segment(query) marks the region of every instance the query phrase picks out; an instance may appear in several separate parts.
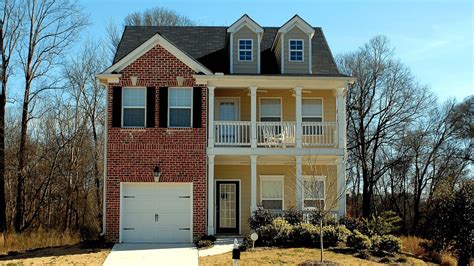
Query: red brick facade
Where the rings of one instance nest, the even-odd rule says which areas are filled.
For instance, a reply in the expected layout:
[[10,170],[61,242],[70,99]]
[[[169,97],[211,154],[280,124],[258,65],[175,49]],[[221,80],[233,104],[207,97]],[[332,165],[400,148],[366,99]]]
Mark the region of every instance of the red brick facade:
[[[206,223],[206,112],[207,108],[206,95],[206,89],[202,87],[201,128],[183,129],[159,128],[159,87],[178,87],[176,76],[184,77],[183,87],[191,87],[196,86],[193,77],[194,71],[162,47],[157,45],[121,71],[122,77],[118,83],[109,84],[108,96],[107,172],[106,195],[106,238],[111,241],[117,242],[119,238],[120,192],[120,182],[153,182],[153,170],[158,164],[161,169],[161,179],[165,182],[193,182],[193,234],[196,235],[205,233]],[[144,87],[156,87],[155,118],[155,128],[128,129],[112,127],[112,86],[132,86],[130,76],[138,76],[137,86]]]

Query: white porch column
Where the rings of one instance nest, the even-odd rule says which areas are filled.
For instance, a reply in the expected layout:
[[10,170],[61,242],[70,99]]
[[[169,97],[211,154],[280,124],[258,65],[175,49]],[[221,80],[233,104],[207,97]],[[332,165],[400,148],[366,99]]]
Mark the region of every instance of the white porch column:
[[253,213],[257,208],[257,156],[255,155],[251,155],[251,185],[251,202],[250,206],[251,216]]
[[304,186],[303,182],[302,165],[302,156],[295,156],[296,162],[296,206],[297,210],[302,210],[303,206],[303,192]]
[[338,129],[337,133],[338,147],[344,149],[346,148],[346,109],[345,90],[344,88],[340,88],[338,89],[337,90],[336,102],[337,112],[337,129]]
[[257,104],[257,87],[250,87],[251,99],[251,135],[250,133],[251,139],[251,148],[256,148],[257,146],[257,127],[256,123],[257,119],[257,108],[256,110]]
[[215,130],[214,125],[214,107],[215,99],[214,101],[215,86],[208,86],[208,96],[209,94],[208,101],[208,147],[214,147],[215,138],[214,137]]
[[300,87],[295,87],[294,89],[296,97],[296,124],[296,128],[295,132],[296,136],[295,138],[296,140],[296,148],[301,148],[302,146],[302,88]]
[[344,157],[339,157],[337,160],[337,196],[339,197],[338,204],[338,216],[341,217],[345,216],[346,212],[346,178],[345,165],[345,161]]
[[215,155],[208,155],[208,182],[207,186],[208,186],[207,190],[208,194],[208,201],[207,212],[208,216],[207,225],[207,234],[210,235],[214,235],[215,231],[214,230],[214,209],[215,211],[214,204],[215,197],[214,192],[214,161]]

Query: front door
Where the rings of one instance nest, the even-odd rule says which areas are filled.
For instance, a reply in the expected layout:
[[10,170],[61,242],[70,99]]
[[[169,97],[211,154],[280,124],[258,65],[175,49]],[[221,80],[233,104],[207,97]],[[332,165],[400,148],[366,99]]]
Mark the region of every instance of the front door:
[[239,206],[239,181],[216,181],[216,193],[217,199],[216,214],[217,222],[216,233],[226,233],[239,234]]

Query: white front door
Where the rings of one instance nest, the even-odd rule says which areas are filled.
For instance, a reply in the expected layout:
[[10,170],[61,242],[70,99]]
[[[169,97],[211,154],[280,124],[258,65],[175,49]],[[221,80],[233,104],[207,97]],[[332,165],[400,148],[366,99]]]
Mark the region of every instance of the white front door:
[[[215,114],[215,119],[218,121],[239,121],[239,98],[217,98],[216,100],[217,106]],[[239,129],[234,126],[226,125],[221,128],[218,133],[216,137],[218,142],[223,142],[232,143],[236,141],[236,134]]]
[[122,183],[121,204],[122,202],[121,219],[121,242],[150,243],[188,243],[192,241],[192,183]]

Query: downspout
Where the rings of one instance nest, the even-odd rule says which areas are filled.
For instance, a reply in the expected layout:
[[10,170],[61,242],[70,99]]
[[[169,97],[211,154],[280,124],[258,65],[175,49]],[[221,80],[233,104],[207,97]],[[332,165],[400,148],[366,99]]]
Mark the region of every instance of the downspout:
[[103,180],[103,195],[102,226],[102,231],[100,232],[100,236],[105,236],[106,232],[106,207],[107,199],[106,195],[107,189],[106,191],[107,177],[107,151],[108,137],[107,139],[108,133],[108,88],[107,84],[103,84],[105,88],[106,92],[106,108],[104,109],[105,113],[105,121],[104,126],[105,124],[104,133],[104,166],[103,175],[104,173]]

